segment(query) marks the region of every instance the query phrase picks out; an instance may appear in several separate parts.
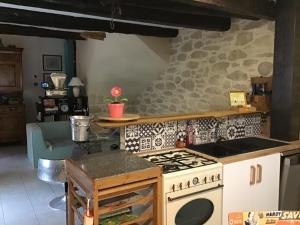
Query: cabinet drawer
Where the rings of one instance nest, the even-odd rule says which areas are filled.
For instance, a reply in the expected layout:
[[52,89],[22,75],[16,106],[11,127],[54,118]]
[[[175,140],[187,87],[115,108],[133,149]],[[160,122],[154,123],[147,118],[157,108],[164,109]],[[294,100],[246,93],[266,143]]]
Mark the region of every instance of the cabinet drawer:
[[4,114],[17,113],[23,113],[24,111],[24,106],[22,105],[6,105],[4,106],[0,106],[0,114]]

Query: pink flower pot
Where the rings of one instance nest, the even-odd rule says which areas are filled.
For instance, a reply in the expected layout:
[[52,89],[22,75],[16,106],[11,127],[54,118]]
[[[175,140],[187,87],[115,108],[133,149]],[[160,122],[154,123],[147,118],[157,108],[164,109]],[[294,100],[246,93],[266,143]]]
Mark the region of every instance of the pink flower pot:
[[108,106],[109,116],[113,118],[121,118],[123,117],[124,107],[124,103],[119,103],[115,104],[111,103],[112,104],[108,104]]

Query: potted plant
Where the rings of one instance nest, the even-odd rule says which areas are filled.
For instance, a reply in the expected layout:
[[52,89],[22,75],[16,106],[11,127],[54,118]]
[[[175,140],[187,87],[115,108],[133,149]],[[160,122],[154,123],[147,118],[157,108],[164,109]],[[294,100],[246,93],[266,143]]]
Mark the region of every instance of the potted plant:
[[120,87],[116,86],[114,86],[111,90],[111,92],[112,98],[106,98],[105,101],[108,102],[108,108],[109,116],[113,118],[122,118],[124,113],[124,102],[126,102],[129,100],[126,98],[120,98],[122,94],[122,90]]

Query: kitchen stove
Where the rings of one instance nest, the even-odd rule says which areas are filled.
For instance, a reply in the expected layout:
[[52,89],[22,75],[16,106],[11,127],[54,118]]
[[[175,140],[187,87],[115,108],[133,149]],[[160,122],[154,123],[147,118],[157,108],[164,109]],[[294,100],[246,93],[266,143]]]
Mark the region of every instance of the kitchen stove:
[[164,212],[163,210],[164,225],[221,225],[222,213],[222,195],[223,179],[222,164],[204,156],[200,153],[187,149],[176,149],[150,154],[142,154],[140,156],[163,168],[163,202]]

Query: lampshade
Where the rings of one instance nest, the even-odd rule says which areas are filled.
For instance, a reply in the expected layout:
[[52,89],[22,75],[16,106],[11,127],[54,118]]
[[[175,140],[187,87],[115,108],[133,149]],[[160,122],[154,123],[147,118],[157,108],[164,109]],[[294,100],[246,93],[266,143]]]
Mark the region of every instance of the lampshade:
[[77,77],[73,77],[69,83],[68,86],[84,86],[84,85],[81,80]]

